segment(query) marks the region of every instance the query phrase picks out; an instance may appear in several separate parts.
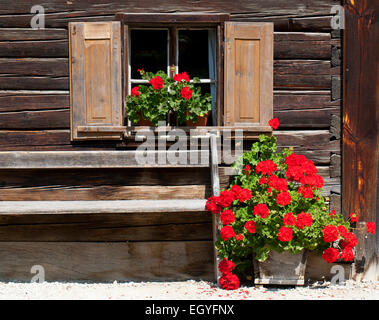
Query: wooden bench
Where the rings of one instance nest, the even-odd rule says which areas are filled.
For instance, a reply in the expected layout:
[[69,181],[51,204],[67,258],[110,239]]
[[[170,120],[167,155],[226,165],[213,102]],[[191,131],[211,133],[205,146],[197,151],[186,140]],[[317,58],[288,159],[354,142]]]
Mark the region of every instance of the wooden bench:
[[[61,199],[45,201],[5,201],[0,201],[0,279],[9,280],[28,280],[31,275],[27,267],[37,264],[46,267],[46,281],[73,280],[106,281],[121,280],[160,280],[191,279],[217,280],[217,262],[213,244],[217,235],[217,221],[205,212],[205,198],[181,199],[156,199],[154,193],[151,199],[107,200],[75,200],[57,201]],[[66,151],[0,152],[0,171],[8,175],[14,172],[20,173],[36,170],[49,174],[58,170],[116,169],[127,168],[134,170],[144,168],[152,169],[163,168],[169,169],[185,168],[191,171],[209,169],[212,194],[219,194],[218,161],[216,139],[216,135],[210,135],[210,150],[194,151]],[[181,163],[155,162],[142,164],[135,159],[142,156],[168,157],[180,156],[187,161]]]

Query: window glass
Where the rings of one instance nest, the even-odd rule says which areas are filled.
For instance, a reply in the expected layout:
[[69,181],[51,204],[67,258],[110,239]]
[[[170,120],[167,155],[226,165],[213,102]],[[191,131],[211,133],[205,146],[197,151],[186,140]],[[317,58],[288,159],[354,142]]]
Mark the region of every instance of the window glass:
[[150,72],[156,72],[160,70],[167,70],[167,58],[168,30],[131,30],[131,47],[130,59],[131,71],[131,79],[141,79],[137,69],[143,69]]
[[191,78],[196,77],[205,79],[209,79],[209,71],[208,48],[208,30],[179,30],[178,34],[179,50],[179,55],[178,59],[179,65],[179,72],[183,72],[185,71],[189,74]]

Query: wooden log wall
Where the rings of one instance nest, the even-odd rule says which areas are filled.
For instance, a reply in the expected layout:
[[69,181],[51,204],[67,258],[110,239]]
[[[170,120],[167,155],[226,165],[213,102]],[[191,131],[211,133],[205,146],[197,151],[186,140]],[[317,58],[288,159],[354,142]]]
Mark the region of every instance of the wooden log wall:
[[[341,3],[334,0],[291,0],[271,2],[263,0],[251,1],[231,1],[227,0],[203,1],[186,0],[182,1],[121,0],[73,1],[47,0],[35,1],[45,9],[45,30],[32,30],[29,25],[33,16],[30,11],[34,1],[16,0],[2,0],[0,7],[0,151],[25,150],[112,150],[125,147],[112,142],[70,143],[69,120],[69,79],[67,26],[69,21],[111,21],[117,12],[188,13],[198,12],[211,13],[230,13],[232,21],[274,22],[274,116],[280,118],[281,126],[276,133],[280,147],[294,146],[296,152],[304,154],[315,162],[326,182],[324,193],[330,197],[331,207],[339,211],[341,207],[341,152],[340,113],[342,104],[340,91],[341,75],[341,35],[331,28],[331,6]],[[122,216],[88,218],[62,217],[51,220],[47,217],[3,218],[0,227],[0,279],[28,279],[31,264],[50,264],[50,280],[81,279],[84,271],[92,280],[131,279],[131,274],[126,271],[141,265],[146,254],[151,254],[148,264],[155,266],[160,263],[158,252],[173,261],[166,260],[158,269],[140,270],[140,274],[152,278],[183,278],[194,277],[212,279],[212,248],[210,222],[200,215],[189,218],[183,213],[173,220],[162,220],[163,230],[156,224],[157,216],[151,219],[143,226],[137,224],[131,227]],[[55,171],[45,175],[33,170],[18,172],[0,172],[0,200],[27,200],[124,199],[132,197],[128,188],[135,186],[140,177],[148,175],[151,183],[150,188],[154,188],[164,174],[145,172],[139,176],[123,172],[101,171],[62,172]],[[205,175],[201,170],[190,175],[191,181],[181,175],[180,195],[184,195],[191,188],[192,195],[200,197],[209,193],[209,181],[204,180]],[[175,179],[177,172],[165,173],[165,188]],[[170,198],[170,189],[158,191]],[[136,260],[132,264],[125,262],[128,257]],[[104,224],[104,229],[97,229],[96,224]],[[26,266],[19,264],[22,255]],[[83,263],[85,271],[76,267]],[[193,225],[188,228],[188,218]],[[130,234],[135,234],[134,241]]]

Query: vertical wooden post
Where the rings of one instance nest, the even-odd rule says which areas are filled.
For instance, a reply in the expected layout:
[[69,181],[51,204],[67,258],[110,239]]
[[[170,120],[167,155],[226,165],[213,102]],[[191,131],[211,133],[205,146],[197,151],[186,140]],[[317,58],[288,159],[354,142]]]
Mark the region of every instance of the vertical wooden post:
[[[219,172],[218,167],[218,159],[217,142],[217,138],[215,134],[210,134],[210,161],[211,175],[212,191],[215,196],[219,196],[220,194]],[[213,241],[214,245],[217,240],[219,235],[220,227],[220,220],[218,215],[212,214]],[[217,251],[214,246],[214,269],[215,281],[218,283],[220,277],[220,273],[218,269],[219,257]]]
[[[343,203],[342,207],[345,217],[354,212],[358,214],[360,221],[358,225],[357,236],[360,242],[357,251],[353,276],[355,280],[366,279],[372,279],[379,280],[378,245],[378,235],[379,211],[378,207],[379,135],[378,131],[379,115],[379,89],[378,76],[379,54],[378,50],[379,26],[377,19],[379,5],[378,1],[362,0],[345,0],[344,60],[343,117],[343,184],[342,189]],[[365,234],[365,222],[374,221],[377,226],[375,236]]]

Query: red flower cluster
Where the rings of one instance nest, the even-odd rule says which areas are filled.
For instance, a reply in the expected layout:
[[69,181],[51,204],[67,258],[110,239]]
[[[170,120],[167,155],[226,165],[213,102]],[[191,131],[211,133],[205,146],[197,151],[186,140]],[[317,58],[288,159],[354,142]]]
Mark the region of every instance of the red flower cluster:
[[270,120],[269,120],[268,124],[275,130],[279,127],[280,123],[278,119],[279,118],[274,118]]
[[258,163],[256,167],[256,171],[257,173],[261,173],[263,175],[272,175],[273,172],[277,170],[277,165],[271,160],[266,160]]
[[181,89],[181,96],[185,99],[189,100],[192,96],[193,91],[188,87],[187,86]]
[[287,205],[291,203],[291,196],[289,192],[282,192],[277,195],[277,202],[278,204],[283,206]]
[[366,225],[367,232],[370,233],[375,234],[375,228],[376,230],[375,223],[373,222],[367,222]]
[[232,273],[232,270],[234,270],[236,266],[233,262],[224,258],[219,264],[218,268],[219,270],[222,274],[222,276],[219,281],[222,288],[226,290],[233,290],[238,289],[240,283],[238,277]]
[[342,252],[335,248],[327,248],[324,252],[322,256],[327,262],[331,263],[336,261],[340,257],[346,261],[351,261],[354,259],[354,255],[353,248],[359,243],[354,233],[348,231],[345,227],[341,225],[337,226],[332,225],[328,225],[322,230],[325,242],[333,242],[341,239],[339,242],[340,247],[342,247]]
[[221,276],[219,281],[222,288],[226,290],[237,290],[240,284],[239,278],[234,274],[232,273],[228,273]]
[[256,223],[254,221],[250,220],[245,223],[244,228],[250,233],[255,233],[256,231]]
[[253,214],[257,216],[259,215],[262,218],[267,218],[269,215],[269,210],[266,204],[258,204],[254,207],[253,212]]
[[313,190],[322,188],[324,184],[324,180],[321,176],[317,174],[317,169],[312,161],[308,160],[304,155],[298,155],[293,153],[286,158],[285,163],[287,166],[286,176],[290,181],[294,181],[298,182],[302,184],[299,188],[297,192],[305,198],[311,199],[314,197]]
[[246,165],[244,169],[245,170],[243,170],[246,175],[249,175],[251,171],[251,169],[250,165]]
[[268,185],[278,191],[288,191],[288,184],[286,179],[277,177],[276,175],[271,175],[268,180]]
[[332,225],[327,225],[322,229],[324,241],[327,242],[333,242],[337,240],[339,236],[338,228],[336,226]]
[[239,200],[240,202],[244,202],[248,200],[252,197],[252,193],[249,189],[245,189],[235,184],[229,191],[227,190],[222,191],[218,197],[214,196],[209,197],[206,203],[206,210],[211,212],[215,214],[219,214],[223,208],[231,207],[230,206],[234,200]]
[[351,222],[358,222],[358,215],[354,213],[352,213],[351,212],[350,217]]
[[293,230],[291,228],[282,226],[284,227],[282,227],[280,228],[278,234],[278,239],[283,242],[287,242],[292,240],[293,236]]
[[322,257],[323,259],[330,263],[332,263],[338,259],[340,255],[340,253],[338,249],[334,248],[328,248],[323,252]]
[[134,96],[138,96],[140,95],[139,88],[137,85],[135,88],[134,86],[131,90],[131,94],[129,95]]
[[154,90],[158,90],[162,88],[163,88],[163,79],[159,76],[154,77],[156,78],[151,78],[149,82],[153,87]]
[[173,79],[178,82],[181,82],[183,80],[186,82],[190,82],[190,79],[188,74],[186,73],[188,72],[184,72],[182,73],[181,73],[174,75]]
[[313,218],[311,214],[302,212],[301,213],[297,215],[295,224],[296,226],[297,227],[302,230],[305,227],[303,226],[309,227],[311,226],[313,222]]
[[296,221],[296,217],[294,216],[292,212],[288,212],[290,213],[285,214],[283,218],[283,224],[287,226],[290,226],[295,225]]
[[220,218],[223,225],[228,225],[234,222],[235,221],[235,217],[233,211],[231,210],[225,210],[220,214]]
[[227,225],[220,229],[220,234],[223,240],[226,241],[234,237],[235,235],[234,229],[231,226]]

